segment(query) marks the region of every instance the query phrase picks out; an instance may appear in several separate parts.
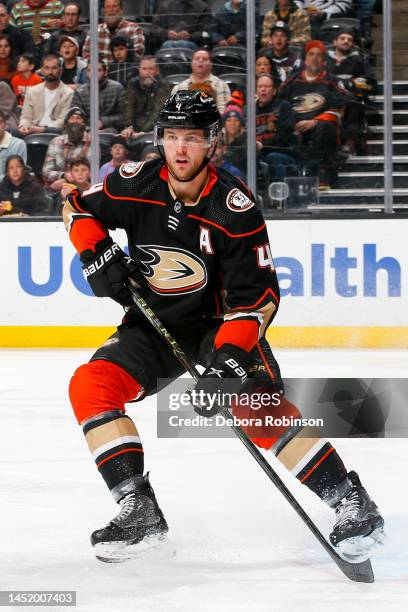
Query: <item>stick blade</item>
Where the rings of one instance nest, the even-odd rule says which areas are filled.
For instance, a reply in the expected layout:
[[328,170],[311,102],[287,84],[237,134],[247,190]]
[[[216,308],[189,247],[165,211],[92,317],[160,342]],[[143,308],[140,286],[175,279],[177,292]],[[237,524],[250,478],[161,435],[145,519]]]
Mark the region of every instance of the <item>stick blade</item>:
[[357,582],[369,583],[373,583],[375,580],[370,560],[368,559],[362,562],[356,563],[352,563],[344,560],[339,557],[336,561],[338,566],[345,575],[351,580]]

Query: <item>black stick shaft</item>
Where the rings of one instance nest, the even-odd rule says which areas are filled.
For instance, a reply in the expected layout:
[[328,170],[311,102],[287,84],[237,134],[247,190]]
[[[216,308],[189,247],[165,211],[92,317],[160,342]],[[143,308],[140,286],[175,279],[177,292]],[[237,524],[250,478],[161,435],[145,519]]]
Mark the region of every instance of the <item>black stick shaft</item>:
[[[303,508],[297,501],[281,479],[259,450],[239,426],[231,424],[231,428],[263,470],[296,512],[344,574],[351,580],[361,582],[375,582],[369,559],[360,563],[351,563],[342,559],[328,542]],[[195,366],[146,302],[139,294],[131,281],[130,291],[134,304],[149,321],[165,341],[176,357],[193,379],[197,381],[200,376]],[[225,408],[219,406],[219,411],[225,419],[232,420],[230,412]]]

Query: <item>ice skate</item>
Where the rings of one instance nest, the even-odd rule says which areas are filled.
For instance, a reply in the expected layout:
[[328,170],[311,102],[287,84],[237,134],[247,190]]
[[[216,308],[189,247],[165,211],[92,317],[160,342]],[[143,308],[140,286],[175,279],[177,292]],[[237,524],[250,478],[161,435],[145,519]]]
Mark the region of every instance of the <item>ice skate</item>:
[[339,551],[344,558],[350,561],[361,561],[368,558],[374,546],[382,541],[384,537],[383,527],[384,521],[375,504],[362,485],[356,472],[350,472],[344,486],[345,492],[343,497],[333,504],[337,519],[330,537],[331,542]]
[[167,558],[174,555],[174,549],[167,537],[168,525],[157,503],[154,492],[150,484],[148,475],[137,477],[126,485],[131,488],[119,502],[122,508],[118,515],[114,518],[103,528],[92,533],[91,540],[97,559],[110,563],[118,563],[142,557],[157,559]]

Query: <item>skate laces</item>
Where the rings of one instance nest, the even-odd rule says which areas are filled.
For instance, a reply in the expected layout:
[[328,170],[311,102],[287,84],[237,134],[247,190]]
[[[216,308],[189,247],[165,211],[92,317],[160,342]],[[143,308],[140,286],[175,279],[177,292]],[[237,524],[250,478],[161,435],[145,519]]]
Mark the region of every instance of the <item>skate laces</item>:
[[361,500],[358,489],[354,489],[356,490],[351,491],[349,495],[341,501],[337,509],[336,509],[339,516],[339,519],[336,526],[339,526],[350,520],[352,520],[357,517],[360,510],[362,506],[361,504]]
[[135,493],[130,493],[125,496],[121,502],[121,509],[117,516],[113,520],[114,524],[120,525],[120,523],[126,522],[130,515],[135,511],[136,505],[136,497]]

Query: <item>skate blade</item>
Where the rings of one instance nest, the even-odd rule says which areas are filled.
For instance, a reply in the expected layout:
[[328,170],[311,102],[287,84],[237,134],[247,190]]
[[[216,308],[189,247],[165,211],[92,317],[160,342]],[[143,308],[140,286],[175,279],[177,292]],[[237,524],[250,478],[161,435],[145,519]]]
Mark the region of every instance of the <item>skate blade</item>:
[[379,527],[369,534],[365,536],[359,536],[346,539],[341,542],[335,547],[341,557],[345,560],[354,563],[359,563],[368,559],[377,546],[384,545],[386,537],[382,527]]
[[94,547],[96,558],[100,561],[108,563],[120,563],[136,559],[150,560],[155,561],[167,559],[175,556],[175,547],[165,534],[146,536],[141,542],[132,545],[125,542],[102,542],[95,545]]

